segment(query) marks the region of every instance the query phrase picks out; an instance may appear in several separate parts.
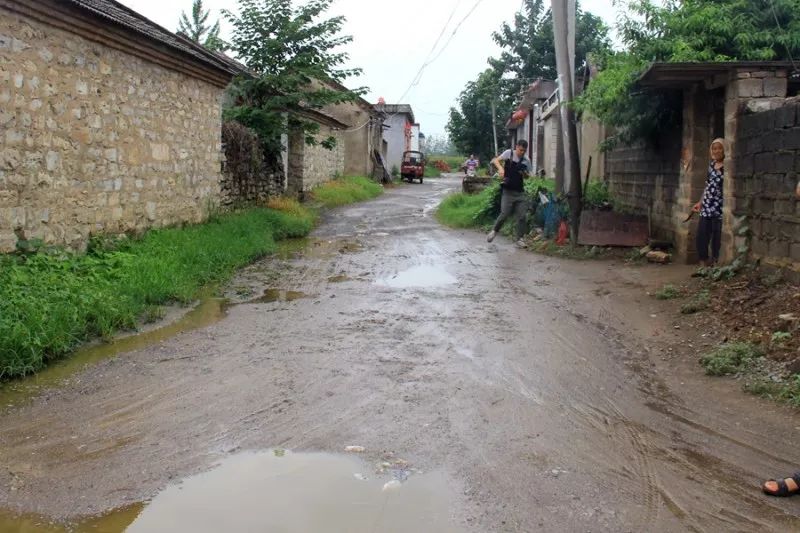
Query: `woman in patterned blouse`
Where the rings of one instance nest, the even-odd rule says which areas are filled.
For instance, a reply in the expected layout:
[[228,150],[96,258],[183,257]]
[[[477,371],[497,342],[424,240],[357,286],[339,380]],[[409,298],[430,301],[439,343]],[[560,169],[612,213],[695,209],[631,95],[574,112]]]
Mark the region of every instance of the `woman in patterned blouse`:
[[[718,138],[711,142],[710,151],[711,159],[708,170],[706,185],[701,200],[694,205],[693,210],[701,215],[698,227],[696,244],[699,259],[702,266],[710,266],[718,262],[721,244],[723,197],[724,160],[725,156],[723,139]],[[709,260],[709,243],[711,247],[711,252]]]

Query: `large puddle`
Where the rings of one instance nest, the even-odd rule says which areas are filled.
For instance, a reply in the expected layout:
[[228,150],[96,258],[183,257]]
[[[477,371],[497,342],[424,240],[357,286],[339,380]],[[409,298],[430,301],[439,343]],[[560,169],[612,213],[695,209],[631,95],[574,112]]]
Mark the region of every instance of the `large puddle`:
[[379,279],[376,283],[395,288],[428,287],[437,287],[457,283],[458,279],[448,273],[444,268],[435,266],[420,265],[401,272],[390,278]]
[[371,466],[355,457],[317,453],[298,454],[280,450],[239,454],[223,460],[215,469],[189,478],[166,489],[145,506],[140,505],[67,527],[48,524],[34,518],[0,518],[0,532],[51,533],[73,532],[134,533],[174,533],[265,532],[298,533],[338,532],[359,533],[418,533],[423,532],[454,533],[458,530],[449,521],[449,488],[444,476],[414,473],[402,468]]
[[90,346],[79,350],[74,354],[49,366],[35,375],[0,385],[0,409],[25,401],[41,391],[58,385],[66,379],[90,365],[119,354],[144,348],[169,339],[182,333],[213,325],[225,316],[228,304],[227,300],[215,298],[206,298],[196,307],[175,322],[160,328],[116,339],[112,342]]

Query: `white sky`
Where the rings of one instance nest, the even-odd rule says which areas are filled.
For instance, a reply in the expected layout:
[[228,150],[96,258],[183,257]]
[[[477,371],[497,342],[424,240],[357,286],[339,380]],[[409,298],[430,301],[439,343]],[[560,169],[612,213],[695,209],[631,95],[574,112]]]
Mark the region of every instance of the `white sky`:
[[[346,50],[350,56],[348,67],[361,67],[364,72],[361,77],[348,79],[345,84],[351,87],[366,86],[370,89],[364,99],[374,103],[383,95],[387,103],[405,103],[411,105],[424,134],[444,135],[448,112],[467,83],[488,66],[486,58],[499,55],[499,50],[490,37],[504,21],[512,21],[514,14],[521,6],[521,0],[353,0],[335,0],[327,15],[344,15],[347,19],[342,34],[354,36]],[[192,0],[117,0],[169,30],[176,31],[181,11],[191,12]],[[602,17],[610,27],[614,25],[615,11],[610,0],[581,0],[581,8]],[[431,50],[442,28],[446,28],[433,54],[437,59],[424,70],[420,82],[400,101]],[[204,8],[211,11],[211,20],[219,17],[220,8],[235,9],[236,0],[203,0]],[[457,25],[477,3],[475,8],[452,37]],[[222,21],[224,39],[227,24]],[[449,46],[441,51],[451,36]],[[446,24],[452,12],[452,20]]]

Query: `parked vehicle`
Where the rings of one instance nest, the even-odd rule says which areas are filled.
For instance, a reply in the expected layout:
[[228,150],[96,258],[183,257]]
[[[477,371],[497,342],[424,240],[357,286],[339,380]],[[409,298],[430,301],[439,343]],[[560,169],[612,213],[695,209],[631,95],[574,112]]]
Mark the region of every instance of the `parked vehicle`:
[[400,172],[402,179],[406,180],[410,183],[415,179],[419,179],[419,183],[423,183],[423,179],[425,170],[426,159],[424,154],[419,151],[405,151],[403,155]]

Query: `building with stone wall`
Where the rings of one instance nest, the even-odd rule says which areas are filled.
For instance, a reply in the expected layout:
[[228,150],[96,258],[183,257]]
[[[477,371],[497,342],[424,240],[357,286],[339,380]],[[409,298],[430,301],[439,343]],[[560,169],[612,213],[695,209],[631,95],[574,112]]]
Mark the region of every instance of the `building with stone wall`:
[[419,139],[411,139],[412,127],[416,124],[414,114],[410,105],[402,104],[383,104],[376,107],[386,114],[385,125],[383,133],[386,153],[382,154],[388,168],[400,168],[402,161],[403,152],[410,150],[417,150],[419,146]]
[[[319,132],[315,135],[316,144],[309,144],[305,142],[305,133],[301,131],[291,132],[288,137],[288,151],[286,177],[286,192],[291,195],[303,197],[305,193],[322,184],[344,174],[345,166],[346,143],[344,133],[349,126],[327,113],[319,110],[309,110],[303,113],[303,118],[319,123]],[[321,143],[331,137],[336,141],[333,149],[325,148]]]
[[204,220],[207,208],[218,201],[220,190],[220,163],[221,99],[225,87],[240,68],[238,64],[169,32],[136,13],[111,0],[0,0],[0,252],[13,251],[18,239],[42,239],[47,243],[82,248],[93,233],[139,232],[147,228]]

